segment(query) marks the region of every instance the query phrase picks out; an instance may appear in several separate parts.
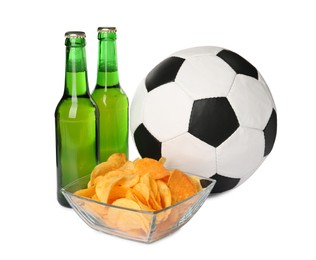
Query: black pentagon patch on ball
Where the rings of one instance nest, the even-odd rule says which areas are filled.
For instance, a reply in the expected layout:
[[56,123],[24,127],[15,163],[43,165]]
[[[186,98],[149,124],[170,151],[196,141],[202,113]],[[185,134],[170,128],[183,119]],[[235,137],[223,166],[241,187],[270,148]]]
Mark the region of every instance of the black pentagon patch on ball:
[[137,148],[139,152],[142,157],[147,157],[152,158],[158,160],[161,158],[161,143],[153,136],[152,135],[143,124],[140,124],[136,129],[134,133],[134,138]]
[[211,193],[218,193],[230,190],[237,186],[240,180],[239,178],[234,178],[223,176],[219,174],[216,174],[211,177],[211,178],[216,180],[215,186],[214,187]]
[[258,79],[258,72],[256,68],[245,59],[236,53],[233,52],[228,50],[222,50],[216,55],[219,57],[229,64],[236,73],[245,75]]
[[184,59],[179,57],[169,57],[161,62],[154,68],[148,74],[145,81],[145,84],[148,91],[149,92],[159,86],[174,81],[181,66],[184,61]]
[[276,139],[277,127],[277,115],[275,110],[273,109],[269,120],[264,130],[262,131],[264,132],[265,144],[264,156],[267,156],[271,151],[274,145],[275,139]]
[[238,120],[227,98],[225,97],[220,97],[216,98],[212,98],[202,99],[194,101],[193,106],[191,113],[189,125],[189,132],[196,137],[214,147],[218,146],[227,139],[230,135],[234,133],[239,126]]

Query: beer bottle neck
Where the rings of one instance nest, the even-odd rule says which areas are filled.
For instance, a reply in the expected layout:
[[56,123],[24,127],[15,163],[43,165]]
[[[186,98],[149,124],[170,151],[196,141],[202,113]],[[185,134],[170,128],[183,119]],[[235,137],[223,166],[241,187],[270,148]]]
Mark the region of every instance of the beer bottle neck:
[[87,74],[86,63],[85,42],[85,38],[67,38],[65,43],[66,47],[66,56],[65,91],[66,96],[81,96],[85,95],[89,93],[88,88]]
[[106,33],[104,32],[99,32],[98,35],[99,42],[98,65],[97,84],[98,86],[107,87],[119,85],[118,67],[117,63],[116,40],[116,32],[110,32]]

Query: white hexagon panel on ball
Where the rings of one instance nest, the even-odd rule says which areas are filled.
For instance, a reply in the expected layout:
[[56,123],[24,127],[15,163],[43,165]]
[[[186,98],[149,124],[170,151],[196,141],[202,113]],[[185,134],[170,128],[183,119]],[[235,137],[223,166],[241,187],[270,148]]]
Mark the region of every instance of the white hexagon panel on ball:
[[151,132],[151,134],[161,142],[171,139],[186,132],[187,132],[193,101],[179,86],[172,82],[163,85],[149,92],[147,95],[143,105],[143,123],[147,129]]

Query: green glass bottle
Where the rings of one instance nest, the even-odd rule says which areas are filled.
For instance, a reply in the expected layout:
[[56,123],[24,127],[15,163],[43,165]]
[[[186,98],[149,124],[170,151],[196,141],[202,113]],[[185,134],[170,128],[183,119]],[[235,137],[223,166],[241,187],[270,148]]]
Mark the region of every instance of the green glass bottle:
[[99,153],[98,140],[99,136],[98,121],[98,110],[96,105],[90,95],[88,85],[86,64],[85,41],[85,32],[72,31],[65,34],[66,56],[65,86],[63,95],[57,106],[55,113],[56,147],[57,171],[57,198],[59,203],[63,206],[70,207],[70,206],[60,191],[61,188],[71,182],[90,173],[99,161]]
[[98,30],[99,48],[98,59],[97,84],[92,94],[92,96],[98,107],[100,115],[99,121],[100,125],[100,162],[106,161],[111,154],[116,153],[125,153],[128,158],[128,133],[129,105],[128,98],[124,92],[120,85],[118,71],[116,45],[116,27],[99,27]]

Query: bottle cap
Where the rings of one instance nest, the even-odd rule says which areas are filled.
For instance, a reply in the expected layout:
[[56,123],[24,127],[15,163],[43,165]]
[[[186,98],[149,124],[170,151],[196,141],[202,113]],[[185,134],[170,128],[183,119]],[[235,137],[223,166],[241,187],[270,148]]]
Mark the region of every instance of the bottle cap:
[[109,33],[114,33],[112,32],[116,33],[117,31],[116,27],[98,27],[98,31],[97,29],[98,32]]
[[65,37],[68,38],[85,38],[86,36],[85,32],[81,31],[69,31],[65,33]]

